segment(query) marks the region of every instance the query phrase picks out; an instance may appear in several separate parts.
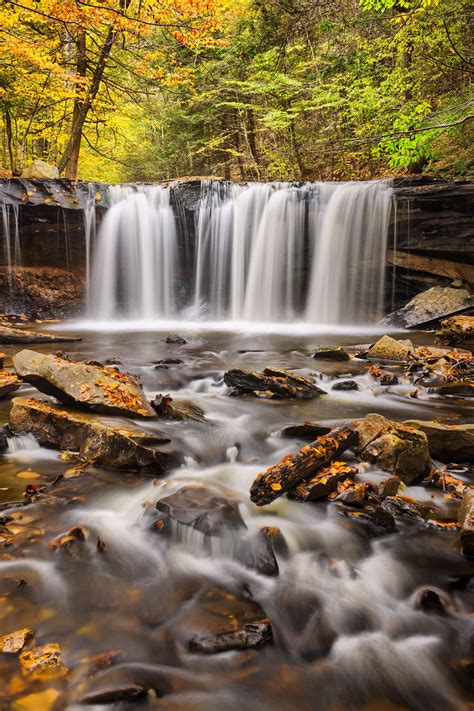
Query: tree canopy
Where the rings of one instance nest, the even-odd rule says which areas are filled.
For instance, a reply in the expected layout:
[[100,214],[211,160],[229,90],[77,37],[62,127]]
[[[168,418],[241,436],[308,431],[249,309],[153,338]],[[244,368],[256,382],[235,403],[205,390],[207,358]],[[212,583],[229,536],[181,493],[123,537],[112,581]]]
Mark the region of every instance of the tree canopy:
[[240,180],[258,179],[291,180],[377,177],[400,172],[435,170],[448,175],[472,175],[472,121],[474,109],[470,91],[474,58],[469,42],[473,29],[468,0],[161,0],[24,0],[3,3],[0,9],[0,87],[2,150],[1,166],[15,174],[36,157],[55,164],[65,177],[109,180],[163,180],[188,175],[213,175]]

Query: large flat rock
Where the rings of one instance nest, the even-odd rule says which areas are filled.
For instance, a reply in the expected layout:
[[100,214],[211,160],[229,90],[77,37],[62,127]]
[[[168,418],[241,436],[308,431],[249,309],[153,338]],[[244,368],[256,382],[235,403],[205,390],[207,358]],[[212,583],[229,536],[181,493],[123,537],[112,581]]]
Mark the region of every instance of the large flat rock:
[[152,436],[146,433],[126,427],[114,427],[78,413],[67,412],[58,406],[35,399],[15,398],[12,403],[9,421],[10,428],[15,435],[32,434],[38,441],[40,445],[66,451],[75,452],[86,462],[123,470],[150,470],[156,475],[164,473],[179,460],[169,446],[170,440],[160,435]]
[[22,350],[13,357],[13,364],[18,375],[44,393],[55,397],[66,404],[74,404],[98,411],[147,417],[154,417],[155,413],[146,398],[136,379],[132,376],[91,361],[76,362],[53,355],[47,355],[28,350]]
[[29,330],[20,328],[16,328],[4,325],[0,325],[0,344],[4,345],[9,344],[27,344],[44,343],[67,342],[76,342],[82,340],[80,337],[71,337]]
[[417,295],[402,308],[384,317],[380,324],[386,326],[408,328],[422,325],[449,315],[461,312],[474,306],[474,299],[467,290],[458,288],[435,286]]

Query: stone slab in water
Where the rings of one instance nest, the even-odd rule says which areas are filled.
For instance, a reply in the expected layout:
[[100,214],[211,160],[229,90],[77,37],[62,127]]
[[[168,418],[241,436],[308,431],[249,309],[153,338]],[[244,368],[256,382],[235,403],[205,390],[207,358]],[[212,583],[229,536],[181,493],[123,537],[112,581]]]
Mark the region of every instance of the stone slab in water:
[[437,319],[466,310],[474,306],[474,299],[467,290],[449,287],[436,286],[415,296],[406,306],[384,317],[379,325],[407,328],[418,326],[429,323]]
[[68,412],[55,405],[34,399],[14,398],[12,405],[9,421],[10,428],[15,435],[32,434],[42,446],[50,447],[64,451],[77,452],[83,461],[113,468],[128,470],[152,470],[154,475],[163,473],[176,463],[178,459],[167,445],[171,440],[156,434],[153,447],[150,442],[150,436],[140,431],[125,427],[114,427],[76,413]]
[[207,536],[221,536],[227,530],[234,530],[246,528],[239,511],[238,504],[234,499],[225,497],[204,486],[184,486],[175,493],[159,500],[156,505],[157,509],[165,514],[175,522],[191,527]]
[[44,343],[67,342],[77,342],[82,340],[80,337],[71,337],[45,333],[38,331],[34,331],[2,325],[0,325],[0,344],[4,345],[11,344],[25,344]]
[[103,412],[136,415],[143,417],[154,417],[155,413],[134,377],[91,361],[75,362],[53,355],[47,355],[28,350],[22,350],[14,356],[13,363],[17,374],[46,394],[56,397],[61,402],[70,403]]

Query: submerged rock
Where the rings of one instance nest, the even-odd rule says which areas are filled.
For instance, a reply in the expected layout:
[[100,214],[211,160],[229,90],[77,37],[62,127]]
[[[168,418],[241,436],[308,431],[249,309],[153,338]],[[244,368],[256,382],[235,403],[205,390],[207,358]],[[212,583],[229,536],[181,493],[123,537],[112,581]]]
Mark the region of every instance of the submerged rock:
[[398,384],[399,380],[397,375],[388,372],[379,366],[375,364],[369,368],[368,373],[370,377],[378,381],[380,385],[385,386],[390,386]]
[[350,359],[349,354],[341,347],[332,347],[318,347],[312,357],[319,360],[341,361],[345,361]]
[[434,421],[410,420],[403,423],[408,426],[416,429],[424,433],[427,437],[431,456],[444,462],[472,462],[474,459],[474,424],[456,425],[449,425]]
[[78,337],[70,337],[44,333],[39,331],[34,331],[12,327],[4,325],[0,325],[0,344],[21,344],[44,343],[67,342],[75,342],[83,340]]
[[373,345],[368,349],[366,356],[369,360],[376,360],[402,362],[406,362],[414,350],[414,346],[410,340],[396,340],[386,335],[384,335]]
[[133,376],[91,361],[76,362],[54,355],[46,355],[28,350],[22,350],[14,356],[13,363],[16,371],[19,376],[45,393],[53,396],[66,404],[75,404],[103,412],[138,415],[144,417],[153,417],[155,414],[137,381]]
[[370,536],[376,537],[385,535],[396,532],[397,529],[394,516],[390,512],[385,510],[379,506],[365,507],[362,511],[344,511],[343,514],[353,521],[360,524],[366,529]]
[[275,552],[286,555],[287,551],[287,544],[279,528],[273,527],[263,527],[254,534],[243,539],[239,543],[236,553],[236,558],[247,567],[254,569],[263,575],[274,576],[279,575],[279,568]]
[[334,384],[331,389],[334,391],[350,391],[359,390],[359,387],[356,381],[352,380],[344,380]]
[[203,410],[196,404],[190,401],[182,401],[176,402],[168,395],[164,395],[158,394],[155,399],[151,402],[151,406],[159,417],[172,419],[180,421],[189,419],[200,422],[204,422],[205,418]]
[[199,485],[182,486],[178,491],[157,501],[156,508],[174,522],[191,527],[207,536],[222,536],[227,531],[232,531],[247,528],[240,514],[237,501],[220,495],[205,486]]
[[474,557],[474,489],[471,488],[465,491],[459,511],[458,520],[459,525],[461,528],[460,538],[461,546],[461,551],[465,556]]
[[435,286],[417,295],[402,308],[386,316],[380,321],[381,325],[405,328],[422,325],[445,316],[462,311],[474,305],[474,300],[467,290],[458,288]]
[[168,344],[183,345],[187,343],[186,339],[178,335],[169,335],[166,339],[166,343]]
[[190,651],[197,653],[210,654],[220,653],[233,650],[256,649],[273,642],[273,635],[270,621],[265,619],[258,622],[245,624],[241,629],[222,632],[218,634],[193,638],[189,644]]
[[172,451],[163,449],[160,445],[165,445],[171,441],[158,435],[154,437],[125,427],[113,427],[91,419],[77,413],[69,413],[56,406],[34,399],[14,398],[10,414],[10,428],[14,434],[32,434],[41,445],[67,451],[77,452],[84,461],[112,468],[134,470],[149,469],[159,475],[176,463],[176,457]]
[[390,472],[397,476],[406,484],[410,484],[429,472],[430,468],[430,455],[427,437],[424,433],[409,426],[391,421],[378,414],[371,414],[354,423],[359,435],[358,453],[366,460],[374,463],[382,469]]
[[15,374],[10,371],[4,370],[0,370],[0,399],[2,399],[13,392],[17,390],[21,385],[21,381]]
[[412,595],[411,602],[414,608],[422,611],[428,614],[433,614],[442,616],[446,616],[456,609],[451,598],[445,591],[435,588],[422,587]]
[[231,369],[224,374],[224,382],[230,389],[230,395],[251,394],[268,398],[309,399],[317,397],[325,392],[308,379],[289,371],[266,367],[262,373],[237,369]]

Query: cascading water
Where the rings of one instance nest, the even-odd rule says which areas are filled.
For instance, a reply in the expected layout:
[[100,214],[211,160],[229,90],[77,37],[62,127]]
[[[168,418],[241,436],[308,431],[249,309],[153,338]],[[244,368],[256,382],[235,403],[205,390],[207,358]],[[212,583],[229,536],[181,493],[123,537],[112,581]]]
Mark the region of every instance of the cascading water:
[[383,309],[385,262],[388,230],[392,201],[386,182],[379,182],[351,183],[338,186],[332,193],[327,203],[322,222],[315,236],[313,261],[307,311],[309,320],[321,323],[345,324],[360,323],[367,319],[368,313],[376,317],[382,315]]
[[2,216],[3,246],[3,254],[4,263],[7,268],[6,272],[8,283],[8,291],[11,298],[13,285],[12,274],[14,268],[21,266],[22,261],[19,228],[19,212],[18,205],[13,205],[1,204]]
[[[168,190],[157,186],[115,187],[111,190],[112,204],[101,228],[95,253],[88,301],[90,316],[101,320],[123,317],[134,319],[164,319],[178,315],[178,304],[185,315],[208,320],[271,322],[298,320],[319,324],[352,324],[375,320],[383,314],[385,257],[392,201],[390,185],[385,181],[291,185],[287,183],[253,184],[239,186],[213,181],[204,181],[195,221],[195,244],[191,269],[180,264],[178,236]],[[185,290],[177,277],[185,272]]]
[[124,315],[135,318],[171,317],[175,312],[175,295],[174,291],[177,259],[177,240],[174,216],[169,200],[169,191],[157,186],[145,186],[131,187],[117,186],[111,188],[110,193],[112,205],[105,217],[100,230],[91,277],[91,315],[100,319],[111,319]]

